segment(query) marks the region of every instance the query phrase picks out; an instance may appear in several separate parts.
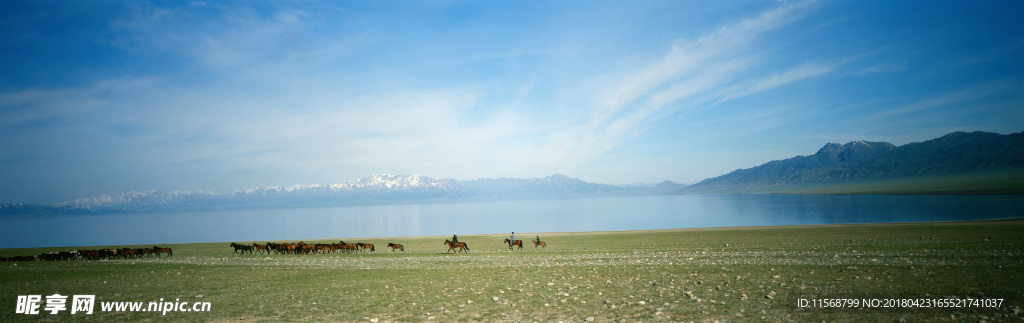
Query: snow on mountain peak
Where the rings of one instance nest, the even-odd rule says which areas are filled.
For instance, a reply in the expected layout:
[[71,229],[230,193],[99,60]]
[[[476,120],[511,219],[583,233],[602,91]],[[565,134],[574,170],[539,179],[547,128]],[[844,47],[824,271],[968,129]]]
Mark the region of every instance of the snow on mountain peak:
[[370,177],[360,179],[347,182],[346,185],[352,188],[381,188],[394,189],[409,188],[427,186],[433,186],[429,184],[437,181],[435,179],[419,175],[399,175],[375,174]]
[[558,174],[543,178],[523,179],[480,180],[465,182],[453,179],[437,179],[416,174],[404,175],[375,174],[371,176],[349,181],[341,184],[301,184],[286,186],[253,187],[225,193],[215,193],[208,191],[133,191],[73,200],[61,203],[53,206],[98,211],[131,212],[213,208],[223,209],[234,208],[343,204],[348,203],[380,203],[397,200],[447,200],[471,196],[494,198],[505,196],[520,198],[527,196],[571,196],[591,194],[608,194],[621,188],[588,183]]

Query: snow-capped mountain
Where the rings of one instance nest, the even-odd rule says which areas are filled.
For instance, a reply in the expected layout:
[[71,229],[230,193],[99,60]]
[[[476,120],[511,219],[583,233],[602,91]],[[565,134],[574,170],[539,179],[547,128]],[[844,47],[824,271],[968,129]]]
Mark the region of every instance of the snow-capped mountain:
[[419,175],[396,175],[377,174],[372,176],[348,182],[341,185],[332,185],[332,188],[365,189],[405,189],[429,187],[448,187],[459,181],[452,179],[436,179]]
[[78,199],[64,202],[53,205],[56,207],[63,207],[75,209],[96,210],[122,210],[157,209],[173,208],[178,206],[183,201],[187,201],[208,200],[216,198],[219,194],[201,191],[199,192],[179,191],[169,192],[160,192],[153,190],[148,191],[134,191],[118,193],[113,195],[102,195],[94,197]]
[[260,187],[237,190],[225,193],[178,191],[171,192],[149,191],[135,191],[78,199],[57,204],[52,207],[62,210],[90,213],[207,210],[250,208],[281,208],[376,204],[441,202],[463,200],[522,199],[654,194],[665,193],[664,189],[645,187],[620,187],[611,185],[595,184],[558,174],[542,178],[523,179],[507,178],[461,181],[453,179],[439,179],[418,175],[394,175],[379,174],[343,183]]

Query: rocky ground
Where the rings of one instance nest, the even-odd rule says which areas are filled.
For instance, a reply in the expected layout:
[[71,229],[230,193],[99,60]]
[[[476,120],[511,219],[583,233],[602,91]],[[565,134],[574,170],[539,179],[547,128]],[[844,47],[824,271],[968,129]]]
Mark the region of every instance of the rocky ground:
[[[646,321],[909,321],[932,320],[965,321],[1022,321],[1021,309],[1024,263],[1024,221],[860,225],[541,234],[549,248],[511,251],[501,243],[502,235],[460,236],[474,248],[465,254],[444,254],[443,237],[362,240],[382,246],[390,242],[405,243],[407,252],[391,252],[383,247],[372,253],[312,255],[232,255],[227,243],[176,245],[174,257],[121,260],[14,263],[0,264],[0,306],[0,321],[55,319],[63,320],[240,321],[521,321],[525,322]],[[101,312],[88,316],[64,314],[12,315],[17,294],[97,294],[97,301],[154,301],[160,298],[212,303],[212,312],[134,313]],[[834,298],[866,300],[939,299],[970,299],[1001,300],[997,307],[801,309],[799,300]],[[33,250],[0,250],[2,257]]]

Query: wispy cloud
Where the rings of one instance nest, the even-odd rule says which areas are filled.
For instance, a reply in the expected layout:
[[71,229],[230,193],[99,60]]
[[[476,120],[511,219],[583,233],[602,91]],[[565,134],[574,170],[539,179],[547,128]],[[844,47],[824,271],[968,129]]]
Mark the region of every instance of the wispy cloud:
[[874,74],[888,73],[901,71],[906,68],[906,62],[889,62],[887,63],[883,63],[871,66],[851,73],[851,75],[858,76],[864,76]]
[[714,104],[719,104],[723,102],[782,86],[809,78],[820,76],[835,71],[842,63],[823,64],[816,62],[811,62],[798,66],[794,67],[782,72],[768,76],[747,84],[739,84],[724,91],[720,99]]
[[685,107],[698,107],[711,105],[833,72],[841,63],[826,64],[811,62],[801,64],[778,73],[760,77],[755,75],[764,69],[764,63],[759,61],[762,39],[767,34],[795,22],[815,8],[813,0],[791,4],[786,4],[732,24],[727,24],[710,33],[693,40],[678,40],[661,59],[613,81],[603,92],[586,124],[556,135],[548,152],[569,159],[584,159],[591,158],[617,146],[624,136],[631,135],[648,124]]
[[1022,88],[1022,84],[1015,82],[997,82],[995,83],[990,83],[952,92],[945,93],[905,105],[867,116],[865,119],[872,120],[876,120],[893,118],[921,112],[937,108],[964,104],[980,100],[994,96],[1017,92]]

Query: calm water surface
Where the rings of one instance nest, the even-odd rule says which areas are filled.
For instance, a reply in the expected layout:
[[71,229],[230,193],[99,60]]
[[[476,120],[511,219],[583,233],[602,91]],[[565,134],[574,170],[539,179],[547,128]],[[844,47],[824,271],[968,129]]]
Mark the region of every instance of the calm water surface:
[[817,195],[688,195],[482,202],[462,203],[362,206],[296,209],[83,216],[21,216],[0,218],[0,248],[186,243],[201,242],[331,239],[444,235],[456,232],[462,235],[517,232],[527,234],[539,232],[594,231],[745,226],[936,221],[952,221],[1024,217],[1024,198],[1017,196]]

